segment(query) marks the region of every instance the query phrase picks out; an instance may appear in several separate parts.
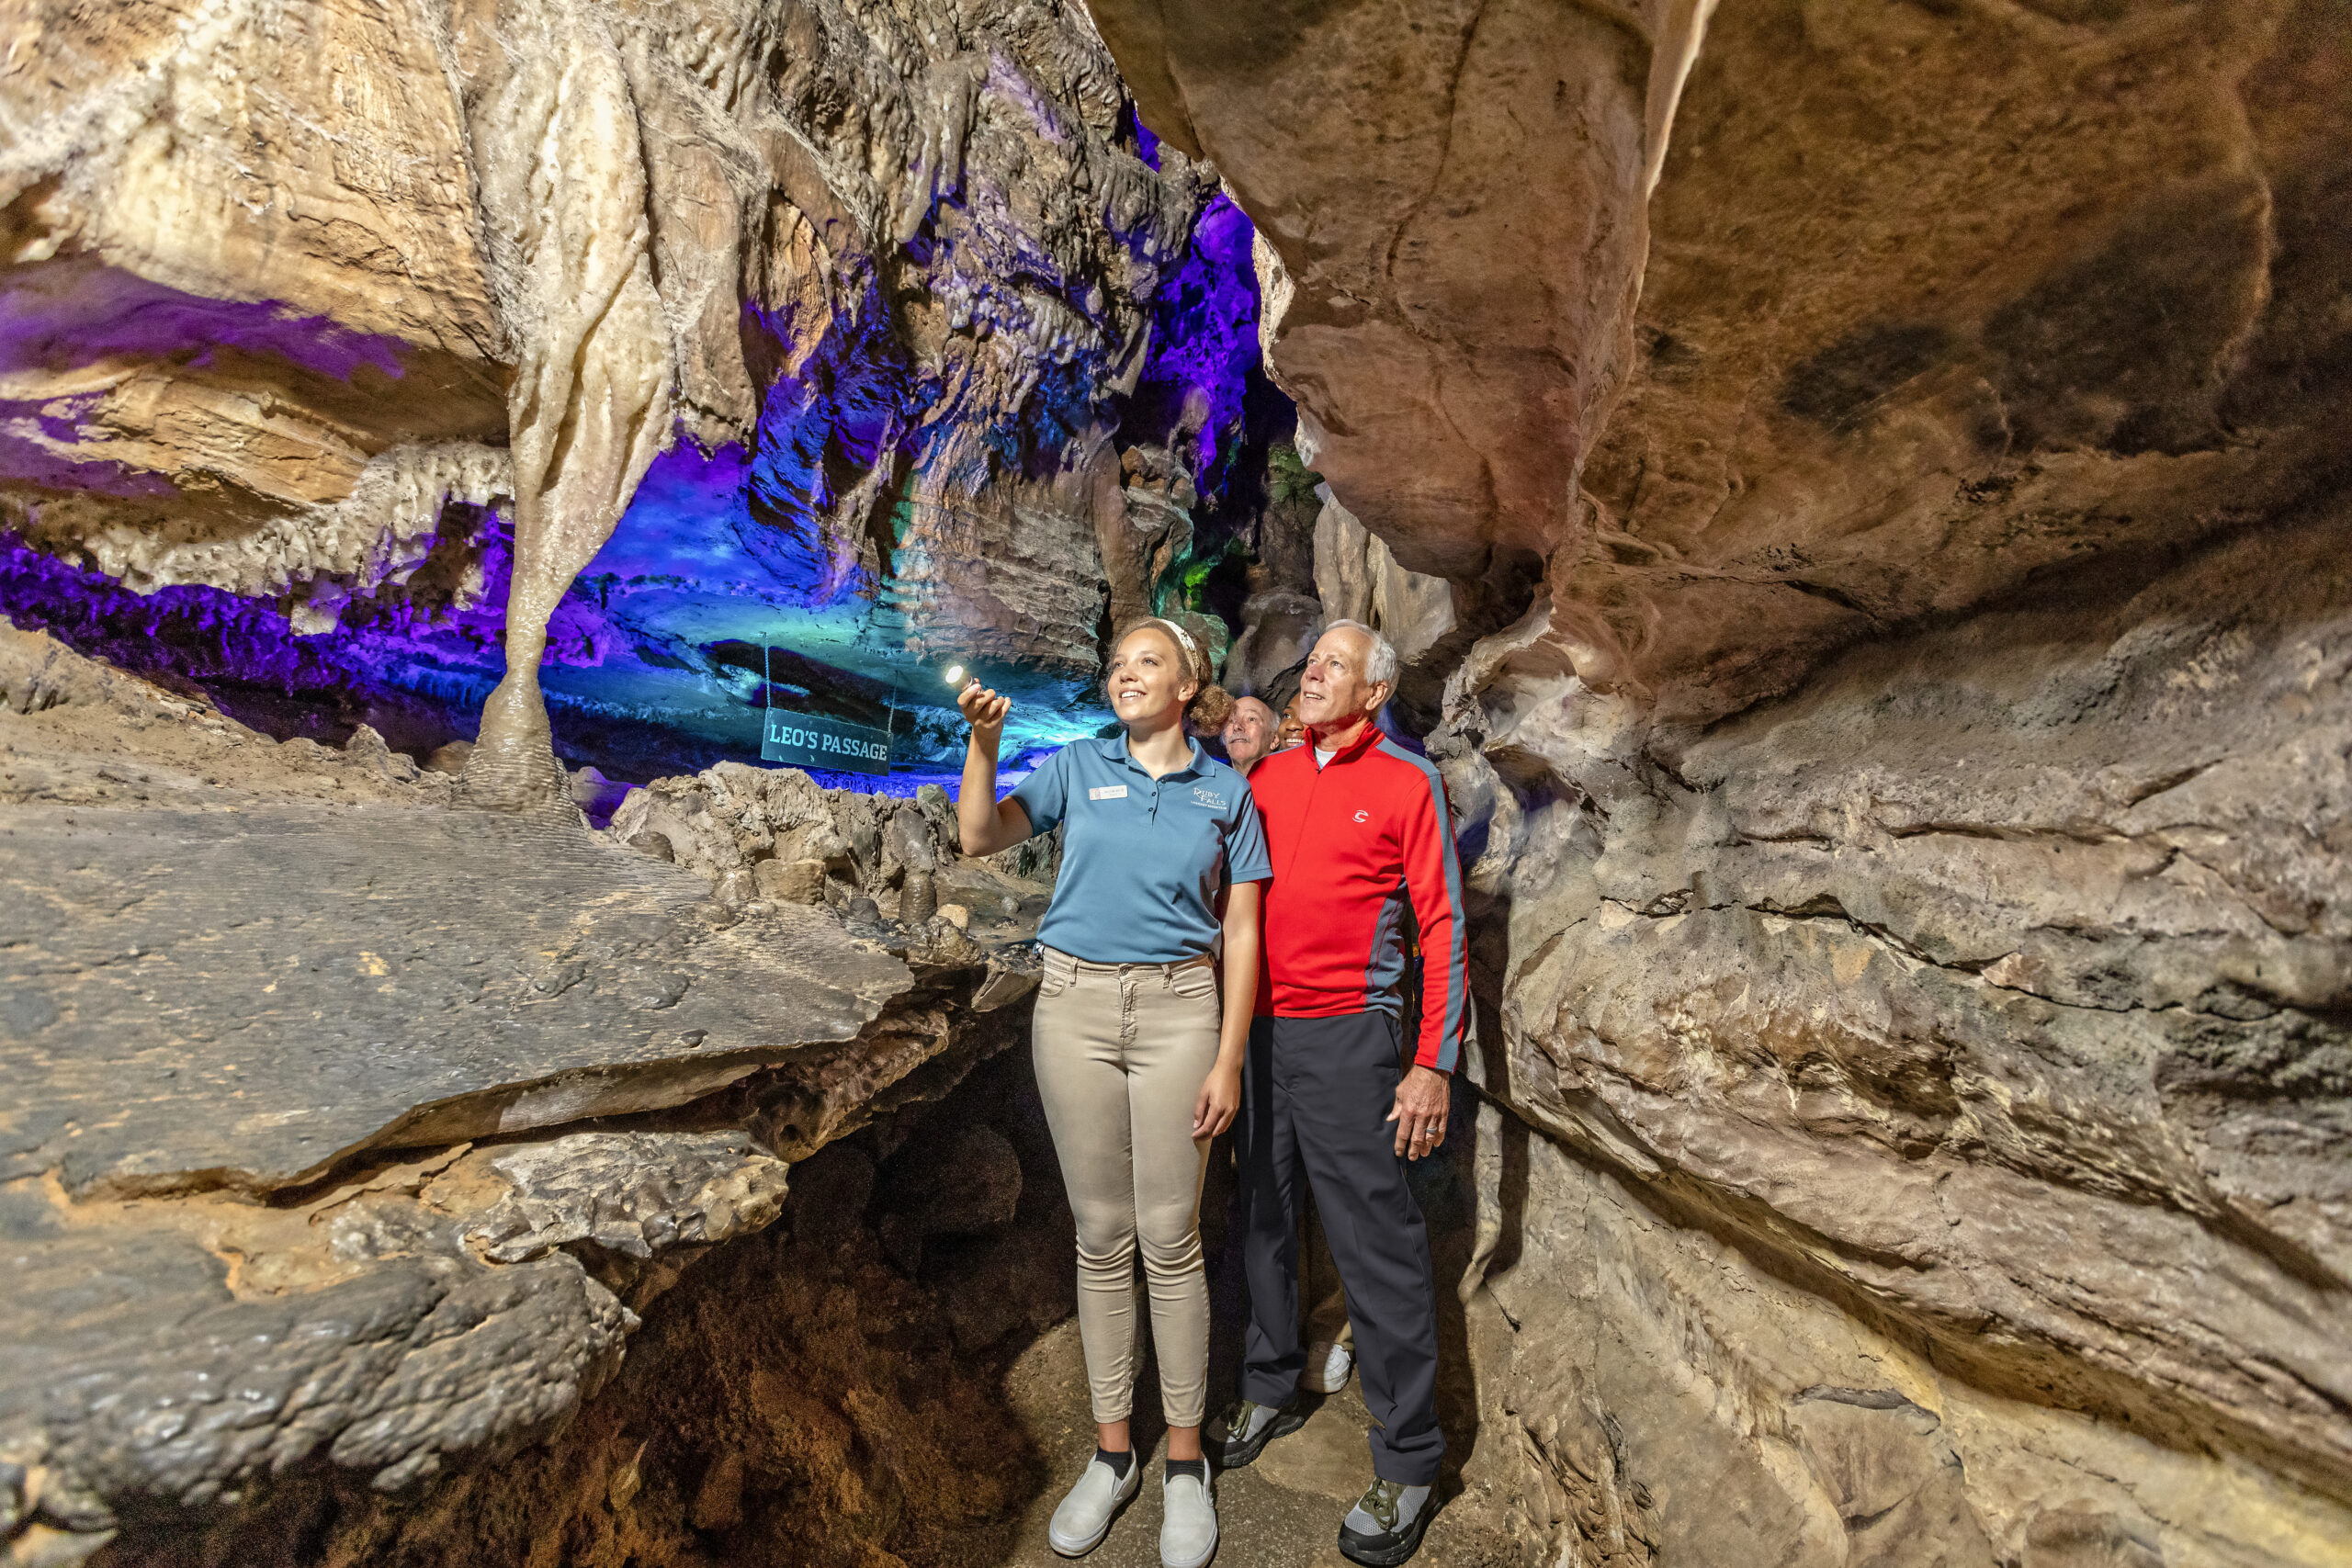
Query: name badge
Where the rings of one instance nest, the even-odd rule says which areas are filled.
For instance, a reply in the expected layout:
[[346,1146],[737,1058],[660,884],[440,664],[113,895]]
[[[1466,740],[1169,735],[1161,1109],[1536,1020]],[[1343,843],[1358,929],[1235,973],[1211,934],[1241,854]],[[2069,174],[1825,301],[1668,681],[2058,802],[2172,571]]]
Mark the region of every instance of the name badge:
[[1124,784],[1106,786],[1095,786],[1089,789],[1089,799],[1097,801],[1126,798],[1129,789]]

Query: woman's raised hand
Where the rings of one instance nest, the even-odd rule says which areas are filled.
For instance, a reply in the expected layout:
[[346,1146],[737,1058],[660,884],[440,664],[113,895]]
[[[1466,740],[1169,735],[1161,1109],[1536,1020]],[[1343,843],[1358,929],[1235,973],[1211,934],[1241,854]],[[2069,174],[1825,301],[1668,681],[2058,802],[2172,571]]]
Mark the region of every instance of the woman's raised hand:
[[1001,731],[1010,709],[1010,698],[999,695],[993,689],[984,689],[978,678],[974,678],[962,689],[956,700],[959,709],[977,732],[991,739]]

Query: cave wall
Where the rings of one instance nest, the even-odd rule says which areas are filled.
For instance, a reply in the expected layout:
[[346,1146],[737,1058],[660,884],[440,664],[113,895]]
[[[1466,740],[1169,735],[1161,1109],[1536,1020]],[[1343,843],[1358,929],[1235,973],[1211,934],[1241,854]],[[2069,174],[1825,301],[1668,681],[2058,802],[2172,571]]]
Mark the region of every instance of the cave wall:
[[[1522,1540],[1531,1562],[2332,1562],[2352,1548],[2345,1199],[2352,953],[2346,919],[2346,364],[2352,363],[2352,84],[2341,5],[1758,4],[1692,10],[1279,6],[1208,19],[1106,0],[1097,13],[1150,124],[1213,158],[1261,231],[1271,370],[1297,398],[1332,495],[1409,570],[1448,575],[1476,643],[1450,652],[1437,731],[1470,876],[1492,1209],[1486,1284],[1516,1329],[1480,1379],[1521,1433]],[[1498,631],[1497,564],[1517,550],[1544,563]]]
[[[572,718],[568,752],[593,761],[589,718],[681,731],[673,760],[698,766],[754,736],[763,698],[879,723],[897,683],[933,707],[936,662],[978,662],[1023,693],[1039,738],[1058,737],[1096,671],[1104,610],[1166,607],[1190,558],[1189,495],[1227,479],[1256,329],[1249,230],[1206,169],[1136,130],[1115,69],[1081,8],[1050,0],[879,7],[781,0],[312,6],[248,1],[193,16],[168,6],[20,7],[9,47],[43,63],[0,85],[6,434],[0,436],[0,523],[13,533],[12,612],[89,646],[134,644],[165,622],[206,681],[368,690],[384,705],[492,715],[477,773],[548,750],[537,671]],[[755,655],[770,642],[805,656],[767,692]],[[242,633],[256,604],[284,615],[291,637]],[[143,618],[115,587],[174,598]]]
[[[2343,507],[2244,535],[2144,577],[2116,565],[1937,633],[1849,650],[1788,700],[1727,719],[1668,750],[1634,705],[1565,676],[1498,676],[1465,711],[1477,749],[1455,754],[1465,811],[1493,815],[1475,880],[1489,901],[1483,962],[1499,1010],[1482,1067],[1486,1088],[1587,1164],[1554,1164],[1704,1237],[1725,1269],[1775,1277],[1776,1305],[1722,1330],[1725,1359],[1694,1363],[1730,1397],[1751,1381],[1744,1358],[1787,1359],[1822,1386],[1892,1389],[1951,1424],[1954,1401],[1987,1409],[1955,1489],[2003,1562],[2080,1493],[2170,1562],[2329,1562],[2345,1545],[2345,990],[2346,671],[2352,655],[2352,584],[2339,562]],[[1761,1477],[1810,1383],[1777,1365],[1762,1395],[1714,1415],[1713,1451],[1694,1451],[1663,1411],[1626,1415],[1629,1473],[1665,1492],[1693,1487],[1723,1462]],[[1631,1268],[1561,1322],[1523,1308],[1529,1345],[1577,1334],[1589,1313],[1613,1332],[1658,1333],[1713,1285],[1662,1286]],[[1887,1355],[1951,1396],[1929,1398],[1891,1374],[1863,1384],[1809,1348],[1838,1324],[1904,1348]],[[1771,1483],[1792,1543],[1840,1483],[1819,1456]],[[1707,1504],[1664,1520],[1661,1560],[1684,1561],[1714,1525]],[[2018,1501],[2020,1455],[2044,1472]],[[1883,1539],[1854,1561],[1904,1561]],[[1801,1560],[1838,1561],[1833,1531]]]
[[488,1461],[454,1466],[434,1484],[386,1493],[350,1472],[312,1465],[255,1481],[237,1506],[193,1506],[161,1496],[126,1506],[93,1568],[231,1563],[309,1568],[358,1563],[485,1562],[590,1565],[960,1562],[1006,1549],[1019,1508],[1044,1479],[1032,1435],[1004,1396],[1005,1371],[1035,1337],[1073,1311],[1072,1228],[1023,1046],[1012,1045],[933,1103],[919,1103],[793,1166],[789,1195],[775,1179],[769,1224],[716,1246],[672,1246],[650,1267],[583,1236],[571,1249],[603,1277],[641,1276],[622,1289],[644,1314],[612,1379],[566,1419]]
[[[815,653],[785,680],[879,704],[893,669],[955,652],[1001,663],[1047,709],[1091,677],[1103,617],[1172,606],[1244,403],[1230,352],[1261,342],[1300,420],[1242,665],[1274,674],[1295,630],[1343,599],[1414,630],[1406,695],[1451,784],[1476,923],[1482,1290],[1511,1326],[1478,1375],[1515,1450],[1521,1548],[1530,1562],[2325,1563],[2352,1549],[2346,1109],[2352,1103],[2346,403],[2352,391],[2352,67],[2344,0],[1959,0],[1350,6],[1299,0],[1173,16],[1158,5],[525,4],[85,8],[59,2],[13,12],[0,171],[8,606],[142,592],[268,662],[344,635],[407,641],[422,689],[492,705],[496,666],[415,637],[518,649],[479,803],[547,784],[537,670],[608,671],[605,701],[658,709],[673,664],[741,705],[760,618],[792,610]],[[969,954],[966,926],[888,920],[935,803],[841,816],[718,771],[643,798],[622,833],[715,881],[726,908],[814,890],[913,967]],[[450,805],[366,732],[322,775]],[[111,610],[84,633],[128,649],[140,628]]]

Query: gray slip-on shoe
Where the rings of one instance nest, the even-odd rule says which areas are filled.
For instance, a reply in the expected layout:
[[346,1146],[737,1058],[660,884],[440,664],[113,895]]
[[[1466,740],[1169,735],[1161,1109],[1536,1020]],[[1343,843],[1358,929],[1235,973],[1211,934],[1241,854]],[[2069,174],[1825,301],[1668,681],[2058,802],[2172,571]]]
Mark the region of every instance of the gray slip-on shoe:
[[1167,1474],[1163,1487],[1164,1517],[1160,1539],[1160,1552],[1163,1568],[1203,1568],[1216,1553],[1218,1542],[1218,1525],[1213,1492],[1203,1481],[1192,1474]]
[[1337,1393],[1346,1385],[1352,1370],[1353,1358],[1350,1347],[1329,1342],[1322,1342],[1308,1346],[1306,1365],[1301,1375],[1300,1386],[1311,1393],[1324,1394]]
[[1049,1528],[1049,1542],[1057,1552],[1069,1557],[1082,1556],[1102,1541],[1119,1510],[1138,1493],[1144,1463],[1140,1455],[1131,1453],[1126,1474],[1122,1477],[1098,1456],[1091,1460],[1054,1513]]

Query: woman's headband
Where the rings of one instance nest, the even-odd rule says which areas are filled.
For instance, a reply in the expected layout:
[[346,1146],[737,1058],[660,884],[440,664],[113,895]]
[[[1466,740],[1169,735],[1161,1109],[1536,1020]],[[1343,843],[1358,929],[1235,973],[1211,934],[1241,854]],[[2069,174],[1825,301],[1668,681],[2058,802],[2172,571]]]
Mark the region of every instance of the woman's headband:
[[1165,627],[1175,638],[1185,654],[1189,664],[1197,671],[1204,669],[1205,662],[1198,647],[1190,634],[1174,622],[1159,617],[1148,617],[1146,623]]

